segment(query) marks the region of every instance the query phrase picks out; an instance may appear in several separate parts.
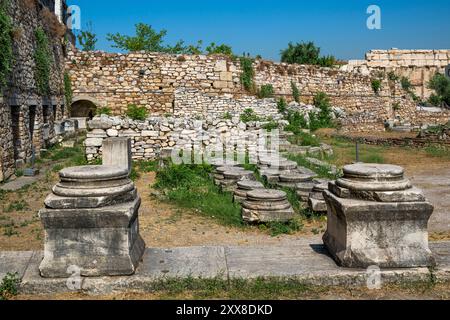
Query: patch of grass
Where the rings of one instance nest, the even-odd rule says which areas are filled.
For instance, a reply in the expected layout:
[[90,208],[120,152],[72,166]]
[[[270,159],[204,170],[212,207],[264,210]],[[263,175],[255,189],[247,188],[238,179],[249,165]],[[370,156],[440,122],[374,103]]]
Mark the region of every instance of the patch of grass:
[[243,222],[241,216],[241,210],[240,206],[232,202],[232,194],[225,192],[221,192],[217,186],[213,182],[209,175],[211,172],[211,167],[206,165],[177,165],[171,164],[157,172],[157,180],[154,187],[164,191],[168,200],[183,208],[187,208],[192,209],[196,212],[214,219],[225,225],[238,226],[243,226]]
[[289,137],[288,136],[288,141],[292,143],[293,144],[303,146],[320,146],[320,141],[317,137],[305,132],[299,131],[294,134],[293,136]]
[[62,170],[62,168],[63,170],[65,166],[62,164],[58,164],[54,166],[53,165],[52,172],[56,173]]
[[425,152],[429,155],[433,157],[446,158],[450,158],[450,149],[442,146],[432,145],[430,145],[425,148]]
[[3,234],[4,236],[11,237],[15,235],[17,236],[21,234],[16,230],[17,228],[14,223],[12,223],[5,226],[4,225]]
[[267,227],[271,234],[271,236],[275,237],[284,234],[292,234],[296,232],[300,231],[303,229],[304,225],[300,217],[298,217],[286,223],[278,222],[271,222],[264,225]]
[[297,155],[289,154],[287,159],[297,162],[299,166],[305,167],[313,171],[317,174],[319,178],[325,178],[333,180],[336,180],[339,176],[334,174],[331,172],[331,167],[329,166],[318,166],[314,165],[307,161],[305,157],[301,155]]
[[9,213],[7,212],[20,211],[18,212],[23,211],[29,208],[29,207],[28,203],[24,200],[17,200],[19,201],[15,201],[10,204],[7,207],[3,209],[3,211]]
[[7,273],[0,284],[0,300],[7,300],[14,296],[18,295],[18,287],[20,283],[20,279],[18,273]]
[[158,167],[158,162],[156,161],[138,161],[134,163],[137,171],[146,173],[150,172],[154,172],[157,171]]
[[196,299],[210,299],[212,298],[256,300],[270,300],[284,298],[299,298],[308,293],[318,292],[326,292],[326,288],[315,287],[305,284],[299,280],[293,279],[259,278],[251,280],[243,279],[237,279],[225,280],[220,277],[209,279],[197,279],[190,277],[185,279],[172,279],[162,280],[153,284],[150,289],[156,292],[162,292],[167,296],[177,296],[188,293]]

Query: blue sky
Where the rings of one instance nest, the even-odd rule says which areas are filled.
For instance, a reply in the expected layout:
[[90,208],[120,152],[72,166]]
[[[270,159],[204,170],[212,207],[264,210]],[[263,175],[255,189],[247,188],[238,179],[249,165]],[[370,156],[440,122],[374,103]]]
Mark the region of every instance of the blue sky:
[[[230,44],[237,55],[247,51],[253,55],[259,54],[267,59],[280,60],[279,50],[286,47],[288,42],[313,41],[321,48],[323,54],[332,54],[341,59],[363,59],[365,52],[371,49],[388,49],[394,47],[402,49],[450,49],[450,0],[380,0],[376,1],[356,0],[275,0],[226,0],[193,0],[189,1],[171,0],[139,0],[117,1],[95,0],[68,0],[69,5],[75,4],[81,7],[82,28],[91,20],[99,39],[97,49],[108,51],[116,51],[106,39],[106,34],[118,32],[130,35],[134,34],[134,25],[139,22],[150,24],[157,30],[164,29],[168,31],[167,42],[172,44],[181,38],[188,43],[195,43],[201,39],[206,44],[212,42]],[[365,22],[369,16],[366,12],[368,6],[374,4],[381,8],[382,30],[368,30]]]

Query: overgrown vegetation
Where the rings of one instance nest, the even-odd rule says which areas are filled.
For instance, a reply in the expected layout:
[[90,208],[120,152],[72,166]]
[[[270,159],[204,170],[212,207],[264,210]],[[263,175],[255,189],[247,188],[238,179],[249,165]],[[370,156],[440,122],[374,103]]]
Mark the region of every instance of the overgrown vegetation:
[[98,107],[96,110],[96,115],[112,115],[112,111],[111,108],[107,107]]
[[5,86],[8,77],[12,69],[14,56],[13,55],[13,26],[11,18],[7,13],[6,8],[5,2],[0,2],[0,60],[0,90]]
[[257,115],[253,109],[249,108],[248,108],[244,110],[240,116],[240,120],[245,123],[252,122],[260,121],[261,120],[259,116]]
[[208,46],[207,46],[205,50],[208,55],[220,54],[224,55],[233,56],[233,54],[232,47],[224,44],[218,45],[214,42],[213,42]]
[[262,99],[265,98],[272,98],[274,94],[274,89],[272,85],[270,84],[265,84],[267,85],[262,85],[260,89],[257,94],[258,98]]
[[290,42],[287,48],[281,51],[281,61],[287,63],[291,64],[295,64],[318,65],[324,67],[333,67],[336,63],[335,57],[331,55],[327,56],[320,56],[320,48],[315,45],[314,42],[305,42],[293,44],[294,43]]
[[18,273],[7,273],[0,284],[0,300],[7,300],[18,294],[18,288],[20,283],[20,279]]
[[379,79],[372,79],[371,84],[373,90],[375,94],[379,94],[380,91],[382,86],[382,81]]
[[204,165],[178,165],[170,164],[157,172],[155,188],[165,191],[168,200],[174,202],[180,207],[192,209],[201,214],[217,220],[221,223],[226,225],[239,226],[243,225],[240,206],[233,203],[231,193],[222,193],[209,176],[212,170],[210,166]]
[[284,114],[287,110],[287,103],[285,99],[284,98],[280,98],[277,102],[277,107],[278,111],[280,114]]
[[38,27],[35,32],[36,42],[36,47],[34,55],[35,64],[36,64],[35,74],[35,78],[37,86],[38,92],[42,95],[50,95],[50,76],[51,56],[49,46],[49,41],[47,35],[44,30],[40,27]]
[[88,22],[87,25],[86,30],[82,30],[77,36],[79,46],[81,47],[82,51],[94,51],[96,47],[96,44],[98,40],[96,35],[93,31],[92,22]]
[[339,177],[337,175],[331,172],[331,166],[320,166],[314,165],[307,161],[305,156],[296,154],[291,154],[287,157],[291,160],[297,162],[299,166],[305,167],[308,168],[313,171],[321,178],[326,178],[331,180],[335,180]]
[[64,91],[66,103],[67,106],[71,106],[73,97],[73,92],[71,79],[69,74],[67,73],[69,72],[65,72],[64,75]]
[[173,46],[165,43],[165,38],[167,35],[167,30],[163,29],[159,31],[154,30],[152,26],[144,23],[139,23],[135,25],[135,35],[133,36],[124,35],[119,33],[114,34],[110,33],[107,36],[107,40],[113,42],[113,47],[130,52],[140,51],[155,52],[161,52],[173,54],[196,54],[196,55],[204,53],[211,55],[216,54],[221,54],[233,56],[232,48],[225,44],[218,45],[214,42],[210,43],[203,52],[203,41],[199,40],[196,44],[190,45],[186,45],[184,41],[180,40]]
[[295,83],[296,82],[291,81],[291,85],[293,98],[295,102],[300,103],[300,92],[298,88]]
[[130,118],[134,120],[137,120],[142,121],[146,120],[148,116],[148,112],[146,108],[144,107],[140,107],[134,104],[130,104],[129,106],[128,104],[126,115]]
[[240,58],[241,71],[242,71],[240,79],[241,83],[245,90],[249,92],[253,92],[254,90],[254,77],[255,73],[253,67],[253,59],[244,56]]
[[320,128],[329,128],[334,126],[332,119],[332,110],[330,100],[327,94],[323,92],[318,92],[314,97],[314,106],[320,110],[317,116],[311,117],[314,114],[310,113],[310,129],[314,131]]
[[443,74],[436,73],[430,81],[428,85],[429,88],[435,91],[429,99],[429,103],[435,106],[441,106],[445,105],[450,106],[450,79],[446,78]]

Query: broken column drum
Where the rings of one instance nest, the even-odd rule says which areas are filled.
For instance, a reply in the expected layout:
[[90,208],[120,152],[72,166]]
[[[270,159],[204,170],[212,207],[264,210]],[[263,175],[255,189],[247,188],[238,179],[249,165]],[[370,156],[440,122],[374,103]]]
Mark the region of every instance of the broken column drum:
[[291,205],[287,199],[287,195],[284,191],[269,189],[258,189],[247,192],[247,199],[242,204],[242,214],[243,220],[250,223],[279,222],[286,222],[291,220],[295,217],[295,213]]
[[247,199],[247,193],[250,191],[257,189],[264,189],[264,185],[261,182],[257,181],[248,180],[245,180],[237,182],[237,188],[234,192],[234,196],[233,198],[234,202],[241,203]]
[[334,182],[330,182],[329,189],[323,192],[328,208],[328,222],[327,230],[323,238],[325,245],[338,264],[345,267],[365,268],[374,265],[383,268],[425,267],[435,265],[434,259],[428,245],[428,235],[427,228],[429,219],[433,211],[433,207],[425,198],[420,190],[413,188],[409,180],[404,178],[404,170],[400,166],[372,164],[355,164],[344,167],[344,177]]
[[128,177],[128,168],[113,166],[84,166],[64,169],[60,172],[60,182],[53,188],[53,192],[45,201],[45,209],[40,210],[39,214],[45,230],[45,240],[44,259],[39,267],[42,277],[68,277],[68,267],[73,266],[79,267],[81,276],[104,276],[127,275],[133,274],[145,250],[145,244],[139,233],[138,212],[141,202],[134,184]]

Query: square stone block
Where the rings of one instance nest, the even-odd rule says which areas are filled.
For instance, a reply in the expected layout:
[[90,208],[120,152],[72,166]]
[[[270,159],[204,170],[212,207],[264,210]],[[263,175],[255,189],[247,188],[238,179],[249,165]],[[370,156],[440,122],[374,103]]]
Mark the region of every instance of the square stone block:
[[323,238],[329,252],[340,266],[352,268],[366,268],[373,265],[383,268],[406,268],[434,266],[435,262],[428,245],[428,236],[427,227],[428,221],[433,211],[433,206],[427,202],[378,202],[339,198],[327,190],[323,192],[328,208],[328,221],[327,231]]
[[81,276],[108,276],[129,275],[133,274],[145,250],[145,244],[139,233],[138,212],[141,202],[140,197],[133,201],[101,208],[87,209],[42,209],[39,214],[45,230],[45,239],[44,258],[39,268],[42,276],[49,278],[66,278],[70,276],[69,267],[74,266],[79,269]]

